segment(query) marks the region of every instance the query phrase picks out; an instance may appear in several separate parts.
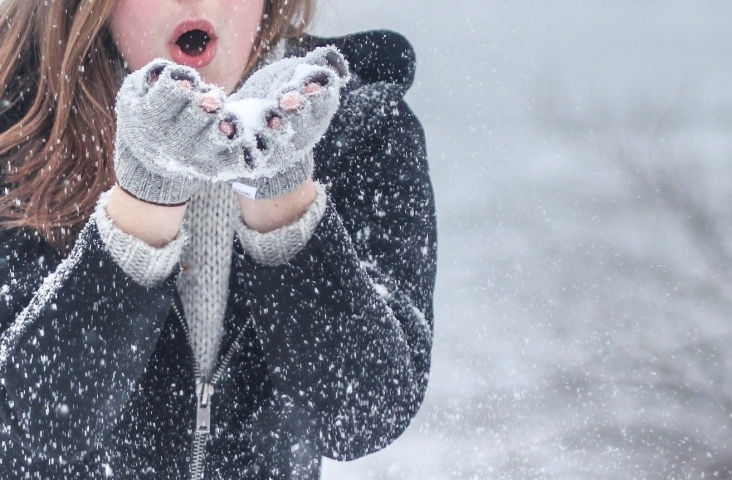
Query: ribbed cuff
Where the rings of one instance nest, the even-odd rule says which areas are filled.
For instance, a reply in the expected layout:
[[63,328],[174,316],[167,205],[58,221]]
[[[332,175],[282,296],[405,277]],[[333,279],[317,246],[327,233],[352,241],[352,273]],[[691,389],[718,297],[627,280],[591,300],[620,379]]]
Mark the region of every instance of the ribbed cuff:
[[255,261],[261,264],[272,266],[287,263],[295,257],[305,246],[310,239],[325,213],[327,196],[324,186],[317,182],[315,182],[316,194],[315,199],[300,219],[293,223],[267,233],[261,233],[251,229],[247,226],[241,216],[235,224],[235,228],[243,248]]
[[169,205],[179,204],[187,202],[200,185],[202,180],[193,177],[181,176],[173,178],[157,174],[148,170],[141,162],[134,158],[129,149],[121,144],[116,146],[115,172],[118,182],[125,190],[138,199],[156,204]]
[[111,196],[112,189],[101,195],[92,217],[96,224],[102,240],[107,250],[119,267],[136,282],[146,287],[152,287],[160,285],[170,276],[180,260],[187,236],[183,227],[176,238],[167,245],[161,248],[156,248],[135,237],[120,230],[108,215],[106,209]]
[[272,198],[282,196],[295,190],[312,177],[313,171],[312,151],[303,157],[302,161],[289,165],[286,171],[276,173],[271,177],[260,177],[251,179],[243,178],[231,182],[236,191],[237,187],[233,184],[243,184],[249,187],[249,192],[257,192],[248,196],[258,199]]

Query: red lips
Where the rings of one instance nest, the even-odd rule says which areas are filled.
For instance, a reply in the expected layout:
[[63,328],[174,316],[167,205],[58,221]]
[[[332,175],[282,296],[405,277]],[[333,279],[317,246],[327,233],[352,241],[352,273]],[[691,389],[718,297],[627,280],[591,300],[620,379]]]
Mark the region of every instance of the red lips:
[[212,62],[216,55],[217,43],[217,39],[213,25],[209,22],[205,20],[186,20],[178,25],[174,31],[169,46],[173,61],[179,64],[194,68],[203,68]]

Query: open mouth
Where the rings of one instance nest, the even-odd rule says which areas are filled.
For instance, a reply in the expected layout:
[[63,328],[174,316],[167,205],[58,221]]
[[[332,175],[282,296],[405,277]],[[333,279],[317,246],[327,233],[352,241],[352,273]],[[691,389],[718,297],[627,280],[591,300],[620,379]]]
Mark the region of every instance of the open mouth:
[[198,57],[204,53],[211,39],[208,33],[199,29],[195,29],[182,34],[176,43],[181,49],[184,54],[193,57]]
[[170,46],[173,60],[177,63],[195,68],[200,68],[209,64],[214,59],[216,52],[216,39],[213,27],[210,23],[204,20],[198,20],[183,22],[176,27]]

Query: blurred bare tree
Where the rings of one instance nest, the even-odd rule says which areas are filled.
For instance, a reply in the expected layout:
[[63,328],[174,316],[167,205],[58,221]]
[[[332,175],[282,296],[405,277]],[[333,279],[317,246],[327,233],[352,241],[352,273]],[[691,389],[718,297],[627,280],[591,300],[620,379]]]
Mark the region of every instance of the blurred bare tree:
[[547,322],[557,342],[574,351],[570,356],[540,359],[556,367],[547,377],[547,392],[566,392],[565,404],[550,405],[558,420],[544,430],[557,448],[544,449],[545,454],[564,452],[565,462],[539,458],[534,465],[538,473],[554,463],[564,478],[732,478],[732,321],[732,206],[731,117],[722,105],[715,111],[702,111],[692,89],[672,99],[643,99],[610,109],[597,104],[577,108],[567,96],[556,92],[534,105],[536,127],[548,140],[557,144],[573,167],[563,167],[563,173],[575,171],[562,181],[552,177],[542,183],[543,201],[558,202],[574,222],[553,235],[553,257],[564,265],[554,271],[555,285],[545,285],[541,295],[547,302],[544,311],[555,312]]

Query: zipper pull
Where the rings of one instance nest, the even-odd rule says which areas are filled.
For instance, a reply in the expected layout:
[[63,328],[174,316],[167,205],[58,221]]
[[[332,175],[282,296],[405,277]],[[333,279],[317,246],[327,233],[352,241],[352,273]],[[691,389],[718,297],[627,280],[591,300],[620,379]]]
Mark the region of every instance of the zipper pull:
[[211,397],[214,393],[213,385],[202,381],[196,385],[197,405],[197,414],[196,431],[199,433],[210,433],[211,427]]

